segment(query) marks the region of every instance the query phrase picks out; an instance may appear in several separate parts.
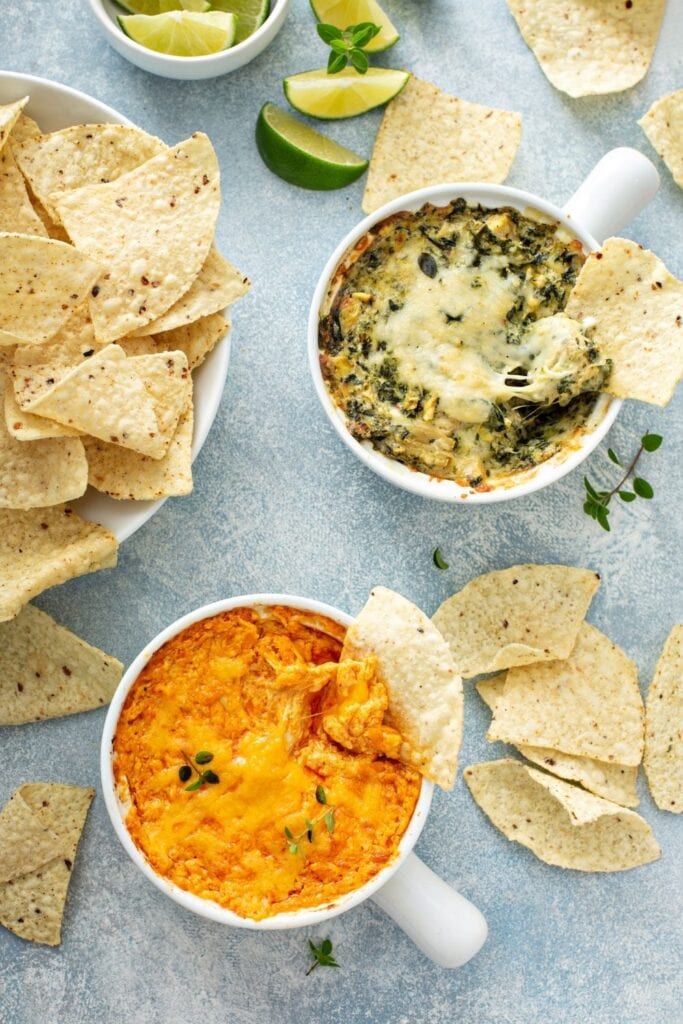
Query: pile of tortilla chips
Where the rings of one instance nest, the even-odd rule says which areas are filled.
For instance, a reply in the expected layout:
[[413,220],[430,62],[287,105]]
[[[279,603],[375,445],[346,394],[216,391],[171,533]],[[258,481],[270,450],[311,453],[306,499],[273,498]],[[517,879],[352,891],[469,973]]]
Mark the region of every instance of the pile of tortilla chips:
[[54,506],[80,497],[89,484],[114,498],[144,500],[189,493],[192,488],[192,374],[230,326],[221,311],[245,293],[250,283],[218,253],[213,244],[220,199],[220,172],[208,137],[199,133],[171,148],[137,128],[121,125],[78,125],[46,135],[22,112],[26,99],[0,110],[0,508],[23,511]]
[[[499,672],[480,681],[476,688],[493,713],[487,739],[513,745],[543,772],[521,761],[507,759],[470,766],[463,774],[476,801],[505,836],[530,848],[542,861],[562,867],[591,871],[625,870],[658,858],[660,850],[645,820],[623,808],[637,806],[636,779],[645,744],[645,718],[635,664],[609,638],[583,620],[600,579],[594,572],[565,566],[520,565],[481,576],[442,604],[433,620],[449,643],[457,669],[465,676]],[[674,635],[661,661],[648,703],[649,779],[658,804],[677,811],[682,805],[683,754],[679,729],[677,746],[672,737],[671,716],[680,720],[680,632]]]

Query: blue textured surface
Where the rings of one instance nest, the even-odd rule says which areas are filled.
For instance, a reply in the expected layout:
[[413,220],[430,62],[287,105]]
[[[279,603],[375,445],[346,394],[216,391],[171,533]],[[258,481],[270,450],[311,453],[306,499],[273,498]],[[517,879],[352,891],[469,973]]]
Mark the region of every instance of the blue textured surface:
[[[429,611],[477,573],[519,561],[554,561],[594,567],[605,576],[590,617],[637,661],[645,687],[670,626],[681,617],[681,397],[664,411],[629,402],[611,433],[610,443],[626,455],[646,427],[664,433],[667,444],[646,465],[657,499],[615,509],[613,532],[606,536],[582,512],[581,472],[521,503],[455,510],[398,492],[360,465],[339,441],[321,412],[308,375],[304,344],[308,304],[320,267],[337,241],[360,217],[361,182],[339,193],[300,192],[275,178],[261,164],[251,138],[262,102],[280,97],[282,75],[320,65],[325,59],[305,0],[296,0],[280,37],[256,62],[229,77],[202,83],[178,83],[147,76],[114,53],[101,36],[84,0],[8,0],[0,6],[0,67],[47,76],[85,90],[171,143],[200,128],[210,133],[221,159],[225,193],[218,238],[223,251],[255,281],[250,297],[234,311],[233,359],[221,411],[196,466],[196,489],[189,499],[173,500],[121,550],[119,568],[53,589],[37,602],[65,625],[128,662],[165,624],[201,603],[236,593],[277,590],[314,596],[355,613],[375,582],[398,589]],[[640,779],[641,809],[664,848],[660,862],[625,874],[594,876],[551,869],[493,830],[460,782],[451,795],[438,794],[417,850],[430,865],[477,903],[488,917],[491,938],[479,956],[459,973],[436,969],[371,903],[360,906],[311,937],[331,936],[342,969],[305,976],[305,932],[262,934],[228,930],[194,917],[168,901],[137,872],[113,834],[100,796],[92,807],[74,875],[60,950],[37,947],[0,932],[0,1022],[6,1024],[110,1024],[376,1022],[402,1024],[672,1024],[682,1019],[680,923],[683,916],[680,820],[657,811]],[[407,67],[466,99],[522,111],[525,137],[508,182],[563,202],[602,153],[614,145],[633,145],[657,160],[636,122],[654,99],[682,84],[683,2],[671,0],[657,53],[645,82],[623,95],[571,101],[548,85],[501,0],[386,0],[404,37],[382,62]],[[25,779],[52,779],[99,786],[97,759],[103,711],[0,732],[0,804]],[[659,160],[663,189],[629,231],[682,276],[683,195]],[[484,738],[488,716],[476,695],[468,692],[462,765],[500,755]],[[330,126],[329,132],[362,153],[369,153],[380,114]],[[588,463],[592,478],[613,479],[604,444]],[[430,560],[438,543],[452,566],[440,574]]]

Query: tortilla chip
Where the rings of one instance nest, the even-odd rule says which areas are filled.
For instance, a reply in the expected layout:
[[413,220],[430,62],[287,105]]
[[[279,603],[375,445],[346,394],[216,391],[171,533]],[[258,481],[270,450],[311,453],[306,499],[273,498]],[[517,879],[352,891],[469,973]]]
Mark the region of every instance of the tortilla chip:
[[53,386],[65,378],[71,371],[93,355],[101,351],[104,346],[95,340],[93,327],[86,304],[82,304],[53,338],[41,346],[17,346],[10,367],[16,399],[20,407],[30,408],[32,404],[50,392]]
[[[623,806],[634,807],[638,805],[639,801],[636,789],[637,767],[604,762],[589,758],[564,753],[545,747],[539,747],[521,744],[517,746],[518,751],[528,760],[538,764],[547,771],[562,778],[579,783],[586,789],[606,799]],[[485,703],[494,711],[496,702],[504,687],[506,674],[502,673],[498,677],[480,682],[476,688]]]
[[665,644],[646,698],[644,767],[652,797],[659,808],[674,813],[681,813],[683,809],[683,623],[673,628]]
[[48,233],[42,221],[32,206],[23,177],[15,163],[11,145],[7,145],[0,152],[0,231],[4,232],[29,234],[47,237]]
[[526,846],[543,862],[556,866],[576,870],[599,872],[626,870],[651,862],[660,856],[661,851],[648,823],[637,814],[512,759],[504,759],[470,766],[464,770],[464,777],[474,799],[495,826],[510,840]]
[[16,725],[83,712],[108,704],[122,676],[123,666],[118,660],[91,646],[71,632],[57,624],[50,616],[29,604],[14,619],[0,625],[0,725]]
[[503,690],[495,703],[494,715],[486,738],[492,740],[549,748],[566,753],[636,767],[641,761],[643,749],[643,707],[638,685],[637,668],[621,649],[594,627],[584,622],[581,626],[574,649],[566,660],[508,669]]
[[0,812],[0,885],[17,876],[31,871],[52,859],[59,842],[58,837],[37,818],[31,807],[17,789]]
[[113,181],[157,155],[166,151],[167,147],[161,140],[135,127],[115,124],[81,124],[35,138],[26,139],[15,147],[17,161],[33,192],[54,221],[61,221],[54,202],[60,193],[92,184],[99,184]]
[[132,357],[127,360],[143,382],[146,390],[152,399],[157,423],[157,438],[163,445],[162,457],[166,453],[177,428],[181,416],[191,401],[192,393],[192,380],[184,353],[178,351]]
[[114,341],[157,319],[188,291],[204,264],[212,241],[220,202],[219,167],[214,150],[206,135],[196,133],[188,140],[154,157],[111,183],[85,186],[60,195],[55,201],[57,212],[75,246],[98,261],[106,270],[98,279],[90,300],[90,308],[96,336],[100,341]]
[[374,654],[378,659],[380,672],[387,689],[389,701],[387,723],[395,728],[403,738],[399,758],[445,789],[450,789],[454,784],[462,732],[463,704],[462,685],[447,644],[426,615],[403,597],[382,587],[372,589],[367,603],[348,629],[340,660],[360,660]]
[[163,497],[188,495],[193,489],[192,469],[193,409],[191,403],[181,416],[175,434],[163,459],[156,460],[121,447],[90,438],[84,440],[88,464],[90,485],[114,499],[127,500],[156,500]]
[[8,385],[5,389],[4,398],[4,411],[5,425],[11,436],[21,441],[32,441],[58,437],[74,437],[79,436],[79,432],[56,422],[21,410],[17,403],[12,387]]
[[226,260],[212,247],[206,260],[190,289],[161,317],[135,332],[135,336],[154,335],[188,325],[204,317],[221,311],[247,293],[251,284],[248,278],[241,273]]
[[21,111],[28,101],[28,96],[22,99],[10,104],[0,106],[0,150],[1,152],[21,114]]
[[604,389],[616,397],[635,399],[661,406],[669,402],[683,373],[683,283],[673,276],[655,254],[630,241],[611,237],[603,245],[601,250],[590,254],[582,267],[565,309],[567,315],[579,321],[586,320],[586,332],[604,356],[612,360],[613,367]]
[[[72,869],[88,810],[95,790],[52,783],[24,784],[16,793],[31,810],[37,822],[53,833],[54,841],[43,863],[28,872],[19,868],[12,878],[0,885],[0,923],[22,938],[54,946],[61,942],[61,927]],[[10,830],[0,833],[0,861],[4,860],[5,851],[12,849],[16,842],[15,834]]]
[[593,595],[600,583],[600,576],[593,571],[560,565],[529,565],[514,566],[477,577],[441,605],[433,617],[434,623],[449,642],[458,670],[465,678],[510,667],[564,658],[569,656]]
[[663,159],[677,184],[683,189],[683,88],[662,97],[654,103],[638,123],[646,134],[653,147]]
[[118,541],[111,532],[98,524],[83,520],[68,507],[60,506],[46,509],[35,509],[24,511],[0,510],[0,623],[12,619],[26,603],[46,589],[78,576],[116,565]]
[[404,89],[387,107],[375,142],[362,203],[363,211],[370,213],[392,199],[419,188],[444,182],[482,181],[500,183],[507,177],[521,140],[521,115],[468,102],[450,95],[431,84],[412,76]]
[[28,139],[32,139],[38,137],[42,134],[41,130],[36,121],[22,111],[13,126],[11,130],[10,136],[12,144],[18,144]]
[[507,0],[509,8],[525,41],[533,52],[548,80],[558,89],[573,97],[619,92],[630,88],[642,79],[648,70],[656,45],[666,0],[590,0]]
[[215,346],[230,330],[230,324],[221,313],[215,313],[182,327],[158,334],[143,336],[122,338],[119,343],[129,356],[174,351],[182,351],[188,360],[188,369],[193,370],[202,363]]
[[71,246],[51,239],[14,233],[0,232],[0,345],[20,343],[39,344],[53,337],[75,310],[84,301],[100,270],[97,264]]

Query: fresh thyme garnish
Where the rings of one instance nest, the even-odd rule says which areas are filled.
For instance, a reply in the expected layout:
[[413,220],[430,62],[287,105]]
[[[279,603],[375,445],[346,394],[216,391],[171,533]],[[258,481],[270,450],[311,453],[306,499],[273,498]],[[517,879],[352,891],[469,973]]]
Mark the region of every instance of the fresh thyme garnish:
[[181,782],[188,782],[194,773],[199,777],[185,787],[186,791],[191,792],[196,791],[206,784],[212,785],[217,784],[220,780],[219,776],[212,770],[201,771],[196,765],[204,765],[210,763],[213,759],[213,753],[206,751],[200,751],[195,755],[194,762],[183,751],[181,752],[186,763],[179,767],[178,774]]
[[317,25],[317,30],[320,37],[331,49],[327,67],[328,74],[335,74],[341,72],[349,63],[361,74],[365,74],[369,67],[369,60],[364,50],[367,45],[380,31],[380,27],[370,22],[366,22],[356,25],[352,25],[343,30],[329,24],[322,23]]
[[442,552],[438,546],[433,553],[433,562],[436,567],[440,570],[447,570],[449,567],[449,563],[445,561]]
[[329,808],[312,820],[304,817],[305,828],[296,836],[289,827],[285,826],[283,831],[288,843],[289,852],[295,856],[299,851],[301,840],[305,838],[312,844],[315,836],[315,827],[323,821],[328,832],[333,833],[335,826],[335,808],[328,805],[326,792],[322,785],[317,785],[315,792],[316,802]]
[[[630,503],[638,498],[651,499],[654,495],[653,487],[642,477],[633,475],[640,458],[644,452],[655,452],[662,444],[662,437],[656,434],[646,433],[641,439],[641,443],[635,455],[617,484],[609,491],[599,491],[584,477],[586,496],[583,506],[584,512],[592,517],[606,531],[610,532],[609,513],[609,503],[616,493],[623,502]],[[608,456],[613,463],[623,468],[623,464],[613,449],[608,447]],[[624,484],[633,476],[632,491],[624,489]]]
[[333,945],[331,939],[324,939],[318,948],[310,939],[308,943],[310,951],[314,959],[314,961],[306,972],[307,977],[317,966],[334,967],[340,967],[332,954]]
[[322,785],[317,785],[315,793],[316,801],[321,804],[327,804],[327,799],[325,790]]

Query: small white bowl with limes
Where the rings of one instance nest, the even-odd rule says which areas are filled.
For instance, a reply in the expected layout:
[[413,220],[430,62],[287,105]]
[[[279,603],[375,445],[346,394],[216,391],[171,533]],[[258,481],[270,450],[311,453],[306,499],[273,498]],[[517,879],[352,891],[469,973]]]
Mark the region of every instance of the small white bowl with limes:
[[271,43],[283,24],[290,0],[118,0],[89,0],[91,8],[104,35],[118,53],[145,71],[164,77],[185,80],[213,78],[233,71],[251,61]]

